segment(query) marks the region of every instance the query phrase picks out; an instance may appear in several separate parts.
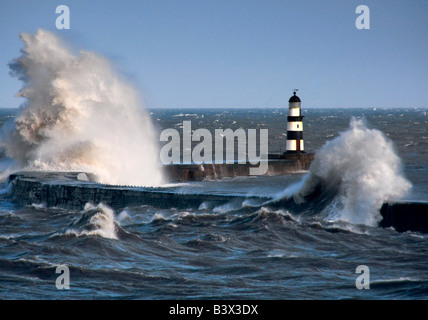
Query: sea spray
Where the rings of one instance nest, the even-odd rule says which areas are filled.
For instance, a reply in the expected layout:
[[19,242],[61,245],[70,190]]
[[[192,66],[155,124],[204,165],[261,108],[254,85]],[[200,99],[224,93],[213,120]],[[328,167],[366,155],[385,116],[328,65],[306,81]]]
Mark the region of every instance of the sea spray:
[[21,39],[25,45],[22,56],[10,64],[11,73],[25,83],[18,95],[27,99],[21,107],[21,112],[15,120],[14,125],[7,133],[2,135],[2,143],[7,155],[15,160],[22,168],[44,170],[76,170],[94,172],[102,183],[152,186],[160,184],[163,180],[158,160],[158,152],[154,129],[150,119],[143,108],[136,90],[119,75],[108,60],[93,52],[81,51],[79,55],[74,55],[58,37],[52,33],[39,29],[35,35],[22,34]]
[[331,199],[323,210],[328,219],[349,221],[348,222],[375,226],[381,219],[379,211],[384,201],[398,199],[407,194],[411,187],[411,183],[403,176],[401,161],[394,148],[393,144],[381,131],[374,129],[369,129],[363,120],[352,118],[349,129],[341,134],[336,138],[326,143],[317,153],[308,173],[300,182],[288,188],[282,194],[283,199],[293,197],[296,203],[304,203],[312,193],[321,192],[322,197],[331,197]]

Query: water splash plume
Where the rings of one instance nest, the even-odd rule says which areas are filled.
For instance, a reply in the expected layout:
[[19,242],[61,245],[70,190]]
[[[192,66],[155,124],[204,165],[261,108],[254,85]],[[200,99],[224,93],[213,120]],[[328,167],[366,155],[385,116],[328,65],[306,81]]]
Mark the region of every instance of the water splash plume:
[[14,159],[22,168],[42,170],[70,170],[89,171],[95,174],[102,183],[152,186],[161,184],[163,179],[158,160],[159,155],[155,131],[135,89],[122,78],[107,59],[95,53],[83,50],[75,56],[58,37],[50,32],[40,29],[34,34],[20,34],[24,45],[21,56],[10,64],[11,74],[19,78],[25,84],[17,95],[26,99],[11,129],[2,138],[2,144],[8,156]]
[[326,143],[317,153],[311,165],[309,173],[303,177],[302,181],[286,189],[282,194],[282,198],[293,198],[296,203],[304,203],[314,198],[313,194],[318,194],[317,199],[323,199],[325,206],[322,211],[330,219],[347,221],[353,223],[375,226],[382,219],[379,210],[385,201],[400,199],[408,193],[412,185],[403,175],[401,160],[397,154],[392,142],[381,131],[374,129],[369,129],[363,120],[353,118],[347,131],[343,132],[336,138]]

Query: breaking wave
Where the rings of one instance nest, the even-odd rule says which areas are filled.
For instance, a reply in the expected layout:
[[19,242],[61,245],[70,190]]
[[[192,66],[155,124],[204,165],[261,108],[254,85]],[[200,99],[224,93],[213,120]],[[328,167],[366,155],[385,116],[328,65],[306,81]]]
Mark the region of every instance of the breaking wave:
[[406,195],[411,188],[411,183],[403,176],[401,160],[397,154],[392,143],[381,131],[374,129],[369,129],[363,120],[352,118],[349,129],[341,134],[336,138],[328,142],[320,149],[311,165],[310,170],[299,183],[291,186],[275,198],[285,200],[293,199],[296,204],[304,206],[313,205],[318,206],[317,211],[325,215],[327,219],[336,220],[343,220],[351,223],[375,226],[382,219],[379,210],[386,200],[397,200]]
[[25,84],[17,96],[25,98],[26,102],[21,107],[20,114],[2,135],[1,144],[7,155],[18,163],[21,169],[91,171],[102,183],[152,186],[161,184],[163,180],[158,160],[157,143],[151,121],[144,109],[136,90],[128,83],[122,79],[107,59],[95,53],[81,50],[79,55],[73,55],[66,45],[53,33],[40,29],[34,34],[20,34],[25,46],[22,51],[22,56],[10,63],[11,75],[18,77]]
[[99,236],[105,238],[114,239],[118,239],[118,235],[120,227],[118,223],[115,219],[114,211],[109,207],[103,204],[100,204],[96,206],[88,203],[85,206],[82,216],[77,220],[72,223],[69,228],[65,231],[64,235],[83,236]]

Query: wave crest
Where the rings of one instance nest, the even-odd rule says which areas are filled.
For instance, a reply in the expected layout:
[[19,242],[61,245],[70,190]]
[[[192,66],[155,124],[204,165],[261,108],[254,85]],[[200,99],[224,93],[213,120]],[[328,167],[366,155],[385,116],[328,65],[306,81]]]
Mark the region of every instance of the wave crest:
[[70,227],[66,229],[65,235],[84,236],[100,236],[104,238],[114,239],[118,239],[118,235],[120,227],[118,223],[115,219],[114,212],[111,208],[103,204],[99,204],[96,206],[88,203],[85,206],[82,216],[77,220],[72,223]]

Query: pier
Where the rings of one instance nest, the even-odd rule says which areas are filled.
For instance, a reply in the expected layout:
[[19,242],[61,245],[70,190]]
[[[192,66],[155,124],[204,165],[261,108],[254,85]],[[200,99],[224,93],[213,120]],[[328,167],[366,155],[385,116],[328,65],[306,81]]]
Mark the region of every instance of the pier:
[[[8,180],[11,185],[11,191],[14,201],[24,205],[35,204],[43,204],[49,207],[62,207],[71,209],[80,210],[89,202],[97,204],[101,202],[117,210],[136,205],[148,205],[161,208],[200,208],[203,203],[212,207],[228,203],[244,204],[244,202],[255,206],[259,206],[272,199],[264,196],[256,196],[250,197],[243,195],[215,194],[205,193],[181,193],[177,187],[155,187],[115,186],[96,183],[92,174],[80,172],[54,172],[22,171],[10,175]],[[400,232],[412,231],[424,233],[428,233],[428,202],[414,201],[403,201],[399,202],[385,202],[380,210],[383,219],[378,226],[385,228],[391,227]]]

